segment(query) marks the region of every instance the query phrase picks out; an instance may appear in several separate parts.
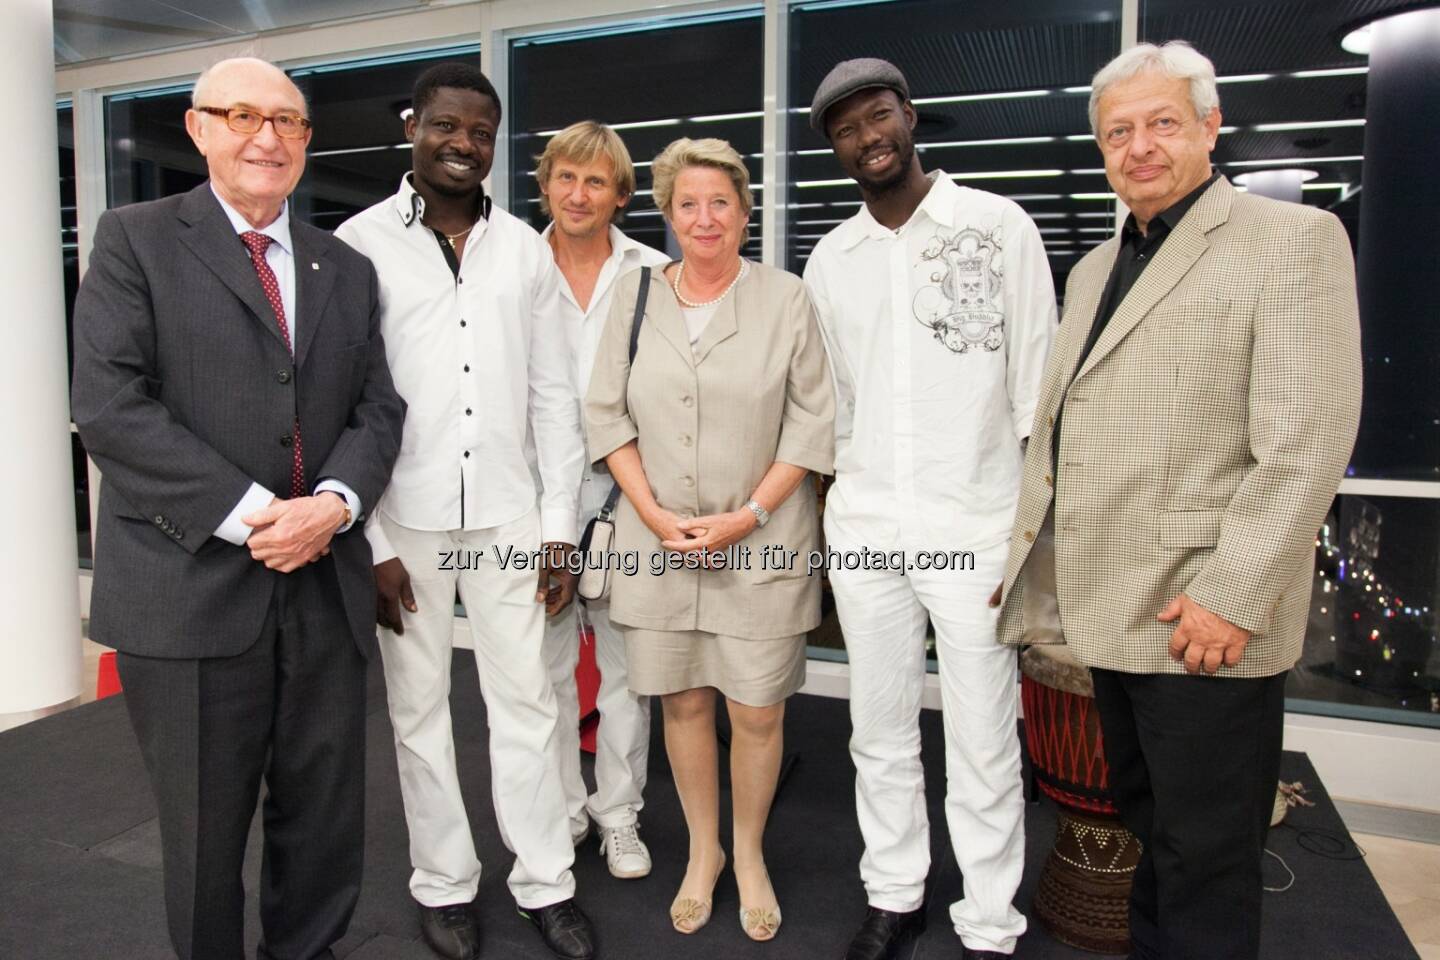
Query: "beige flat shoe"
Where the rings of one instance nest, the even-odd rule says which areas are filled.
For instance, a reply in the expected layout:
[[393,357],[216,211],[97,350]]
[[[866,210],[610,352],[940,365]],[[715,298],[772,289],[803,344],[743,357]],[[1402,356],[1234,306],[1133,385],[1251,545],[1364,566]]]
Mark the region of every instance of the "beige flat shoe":
[[700,899],[687,897],[679,898],[672,902],[669,913],[674,929],[683,934],[694,934],[708,923],[712,912],[713,890],[725,868],[726,860],[722,852],[720,863],[711,886],[712,894],[710,898]]
[[683,934],[694,934],[710,920],[712,908],[711,899],[701,900],[690,898],[681,898],[674,901],[670,908],[670,916],[674,929]]
[[762,909],[748,909],[741,906],[740,913],[740,923],[747,936],[753,940],[762,942],[771,940],[775,937],[781,924],[782,919],[780,910],[778,906],[772,910]]

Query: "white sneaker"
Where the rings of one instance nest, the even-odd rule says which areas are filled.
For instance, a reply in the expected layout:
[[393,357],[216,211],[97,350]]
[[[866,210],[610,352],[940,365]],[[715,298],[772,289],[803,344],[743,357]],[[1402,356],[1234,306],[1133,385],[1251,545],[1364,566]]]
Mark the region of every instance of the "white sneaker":
[[615,827],[599,826],[601,840],[600,851],[606,858],[609,871],[617,879],[635,879],[645,877],[651,872],[652,862],[648,848],[638,835],[638,823]]

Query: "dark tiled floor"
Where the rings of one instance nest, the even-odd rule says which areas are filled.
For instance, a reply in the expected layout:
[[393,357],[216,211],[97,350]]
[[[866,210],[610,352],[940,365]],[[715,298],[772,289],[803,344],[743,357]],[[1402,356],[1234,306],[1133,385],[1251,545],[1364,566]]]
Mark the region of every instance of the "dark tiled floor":
[[[99,955],[121,960],[159,960],[167,956],[154,810],[121,699],[113,697],[0,734],[0,948],[2,960],[45,960]],[[778,940],[762,946],[746,941],[737,924],[733,879],[721,879],[714,921],[698,935],[686,938],[671,932],[665,912],[682,873],[686,836],[656,723],[643,832],[655,855],[655,872],[644,881],[611,880],[592,844],[582,850],[576,864],[580,900],[597,924],[604,957],[614,960],[757,958],[780,960],[840,957],[865,904],[856,869],[861,846],[853,809],[853,771],[846,748],[849,726],[845,702],[796,696],[787,713],[787,738],[796,760],[776,805],[768,835],[768,859],[786,919]],[[1344,828],[1304,756],[1287,754],[1285,777],[1306,781],[1317,807],[1292,811],[1288,825],[1272,833],[1271,846],[1297,874],[1290,891],[1267,895],[1264,955],[1268,958],[1407,960],[1416,956],[1363,860],[1330,860],[1304,850],[1300,831],[1317,830],[1344,837]],[[423,960],[431,954],[417,942],[418,928],[408,893],[406,835],[381,677],[371,675],[367,787],[366,884],[349,934],[336,952],[354,960]],[[509,863],[490,814],[485,722],[470,656],[456,656],[453,699],[458,763],[485,872],[479,892],[487,958],[548,958],[528,923],[515,916],[504,882]],[[945,917],[946,904],[960,894],[960,878],[944,841],[939,717],[927,711],[923,721],[934,861],[929,932],[907,960],[955,958],[960,950]],[[1028,869],[1017,903],[1027,913],[1037,875],[1054,835],[1054,808],[1046,801],[1028,807]],[[1061,945],[1033,926],[1016,955],[1022,958],[1077,958],[1089,956]],[[258,873],[257,837],[253,835],[246,882],[253,892]],[[258,931],[252,892],[249,927],[252,945]]]

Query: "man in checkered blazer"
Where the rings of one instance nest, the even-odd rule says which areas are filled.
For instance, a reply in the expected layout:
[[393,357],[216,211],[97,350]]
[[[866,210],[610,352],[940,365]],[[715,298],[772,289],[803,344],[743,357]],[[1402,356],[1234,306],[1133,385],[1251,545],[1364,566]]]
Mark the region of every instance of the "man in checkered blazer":
[[1221,120],[1213,64],[1184,43],[1135,46],[1102,69],[1091,84],[1090,116],[1110,184],[1131,212],[1121,233],[1089,253],[1069,275],[1063,317],[1040,393],[1000,601],[999,637],[1007,644],[1063,640],[1092,673],[1115,801],[1144,848],[1130,901],[1135,958],[1255,958],[1259,945],[1262,849],[1280,761],[1285,673],[1300,657],[1314,572],[1314,539],[1348,461],[1359,421],[1361,376],[1353,260],[1345,232],[1333,214],[1238,192],[1209,165]]

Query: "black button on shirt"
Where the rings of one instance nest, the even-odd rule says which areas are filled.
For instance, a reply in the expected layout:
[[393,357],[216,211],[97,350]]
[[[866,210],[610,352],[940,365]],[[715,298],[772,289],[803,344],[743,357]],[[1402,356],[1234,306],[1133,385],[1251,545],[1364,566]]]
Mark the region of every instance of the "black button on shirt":
[[[1128,216],[1122,228],[1120,246],[1115,263],[1106,284],[1094,319],[1072,374],[1079,373],[1111,318],[1175,227],[1189,210],[1220,176],[1219,171],[1213,171],[1210,177],[1193,191],[1151,220],[1142,235],[1133,212]],[[1058,468],[1063,407],[1057,413],[1052,439],[1052,464]]]

